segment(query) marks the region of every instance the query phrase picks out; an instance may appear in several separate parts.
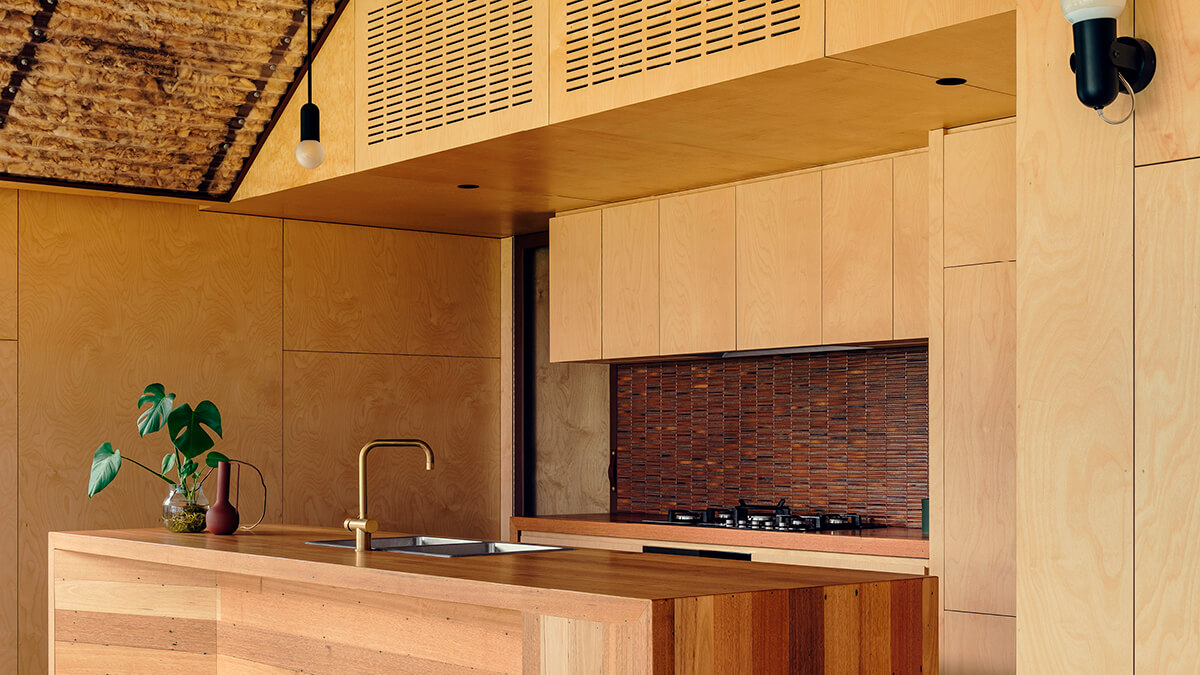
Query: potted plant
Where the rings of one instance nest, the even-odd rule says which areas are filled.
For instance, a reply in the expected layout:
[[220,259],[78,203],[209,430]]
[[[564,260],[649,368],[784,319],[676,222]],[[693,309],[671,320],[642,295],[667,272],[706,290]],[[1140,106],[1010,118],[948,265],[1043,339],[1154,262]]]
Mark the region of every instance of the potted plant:
[[138,410],[149,404],[137,420],[139,435],[144,436],[166,427],[174,449],[163,456],[159,471],[123,455],[108,442],[102,443],[94,453],[88,489],[89,498],[107,487],[116,476],[125,458],[169,484],[170,488],[167,499],[163,503],[163,521],[167,529],[173,532],[198,532],[204,529],[208,502],[201,487],[209,472],[202,474],[201,461],[210,468],[229,459],[221,453],[211,449],[215,443],[204,427],[222,437],[220,411],[211,401],[205,400],[194,408],[186,403],[175,407],[175,393],[167,393],[162,384],[155,383],[147,386],[138,401]]

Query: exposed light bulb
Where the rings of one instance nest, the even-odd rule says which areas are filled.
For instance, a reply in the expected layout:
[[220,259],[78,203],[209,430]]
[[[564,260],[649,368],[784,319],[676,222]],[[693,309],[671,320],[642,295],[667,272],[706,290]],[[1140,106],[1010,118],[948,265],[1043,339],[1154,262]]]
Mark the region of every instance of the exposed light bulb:
[[1062,12],[1067,20],[1073,24],[1094,19],[1117,19],[1123,12],[1126,5],[1126,0],[1060,0]]
[[295,152],[296,159],[301,166],[307,169],[315,169],[321,165],[325,157],[325,151],[319,140],[303,140],[298,143]]
[[296,148],[295,155],[299,164],[307,169],[314,169],[320,166],[324,159],[325,153],[324,149],[320,142],[320,116],[318,107],[310,102],[303,105],[300,112],[301,124],[301,140]]

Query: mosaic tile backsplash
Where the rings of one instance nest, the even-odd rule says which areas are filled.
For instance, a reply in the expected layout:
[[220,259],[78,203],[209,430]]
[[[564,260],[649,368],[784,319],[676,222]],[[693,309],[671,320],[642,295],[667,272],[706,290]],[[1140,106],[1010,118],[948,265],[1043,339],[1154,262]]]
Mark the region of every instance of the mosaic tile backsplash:
[[921,499],[928,497],[928,350],[921,345],[861,351],[616,365],[616,503],[618,512],[665,513],[667,509],[736,504],[738,497],[765,503],[783,498],[799,512],[852,511],[901,527],[921,527]]

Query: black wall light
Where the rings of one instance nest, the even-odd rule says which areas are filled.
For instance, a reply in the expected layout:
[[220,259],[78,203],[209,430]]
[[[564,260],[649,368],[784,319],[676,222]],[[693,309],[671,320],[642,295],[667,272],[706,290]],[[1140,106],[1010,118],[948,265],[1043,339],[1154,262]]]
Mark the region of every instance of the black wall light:
[[314,169],[320,166],[324,159],[325,152],[320,140],[320,112],[318,107],[312,103],[312,82],[313,78],[312,49],[312,0],[307,0],[306,14],[307,20],[307,39],[306,62],[308,67],[307,78],[307,88],[308,100],[300,109],[300,133],[301,139],[295,150],[295,155],[299,164],[307,169]]
[[1155,51],[1147,41],[1130,37],[1117,37],[1117,19],[1125,9],[1126,0],[1061,0],[1062,12],[1073,28],[1075,51],[1070,60],[1071,66],[1076,75],[1077,96],[1083,104],[1096,110],[1103,118],[1103,109],[1114,101],[1122,90],[1131,95],[1144,89],[1153,78],[1156,67]]

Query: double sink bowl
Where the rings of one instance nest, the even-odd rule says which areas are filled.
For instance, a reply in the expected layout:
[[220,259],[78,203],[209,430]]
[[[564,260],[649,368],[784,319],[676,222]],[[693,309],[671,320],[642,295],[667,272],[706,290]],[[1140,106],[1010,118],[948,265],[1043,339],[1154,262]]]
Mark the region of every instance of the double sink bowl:
[[[565,550],[565,547],[427,536],[404,536],[402,537],[380,537],[371,539],[371,550],[411,554],[446,558],[497,555],[544,551]],[[355,539],[315,541],[306,542],[307,544],[354,549]]]

